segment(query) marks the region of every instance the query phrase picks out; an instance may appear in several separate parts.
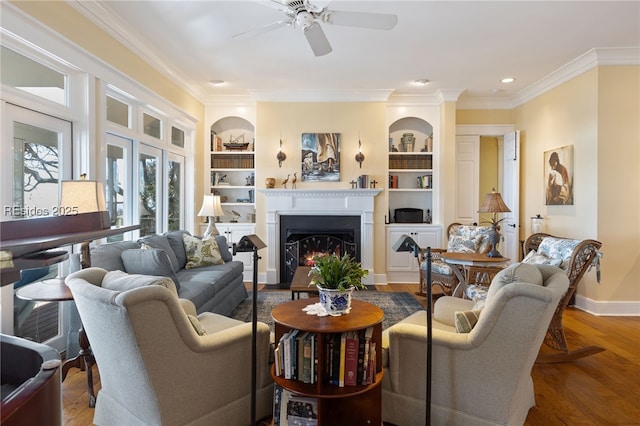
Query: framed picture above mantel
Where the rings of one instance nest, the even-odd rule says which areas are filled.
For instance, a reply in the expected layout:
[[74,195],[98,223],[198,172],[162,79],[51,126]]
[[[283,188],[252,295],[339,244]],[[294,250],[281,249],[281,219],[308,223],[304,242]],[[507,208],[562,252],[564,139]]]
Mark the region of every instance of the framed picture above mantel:
[[303,133],[301,139],[301,177],[302,181],[311,182],[336,182],[340,181],[340,147],[341,137],[340,133]]

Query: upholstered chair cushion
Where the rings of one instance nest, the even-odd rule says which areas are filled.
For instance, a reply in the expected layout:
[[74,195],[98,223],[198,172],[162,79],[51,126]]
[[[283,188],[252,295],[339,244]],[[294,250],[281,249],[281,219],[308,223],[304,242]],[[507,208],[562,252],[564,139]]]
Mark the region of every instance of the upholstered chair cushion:
[[541,242],[536,253],[541,254],[553,259],[561,259],[563,263],[559,266],[563,269],[567,269],[572,255],[576,247],[582,241],[578,240],[550,237],[545,237]]
[[447,251],[451,252],[470,253],[477,252],[478,245],[482,237],[480,236],[470,237],[453,235],[448,239]]
[[538,253],[534,250],[531,250],[525,257],[522,261],[522,263],[538,265],[548,265],[560,267],[562,263],[562,258],[551,258],[542,253]]
[[180,283],[175,273],[172,268],[171,262],[167,253],[163,250],[150,248],[151,249],[131,249],[123,251],[121,255],[123,263],[128,273],[145,275],[162,276],[171,278],[175,284],[176,290],[180,291]]
[[134,274],[129,274],[118,270],[116,271],[107,271],[102,281],[101,287],[108,290],[117,291],[126,291],[131,289],[153,285],[158,285],[168,289],[177,296],[177,291],[173,282],[170,278],[166,277]]
[[539,269],[534,265],[519,263],[514,263],[499,272],[492,281],[488,291],[486,300],[489,302],[493,296],[503,287],[514,282],[522,282],[539,285],[543,285],[543,278]]

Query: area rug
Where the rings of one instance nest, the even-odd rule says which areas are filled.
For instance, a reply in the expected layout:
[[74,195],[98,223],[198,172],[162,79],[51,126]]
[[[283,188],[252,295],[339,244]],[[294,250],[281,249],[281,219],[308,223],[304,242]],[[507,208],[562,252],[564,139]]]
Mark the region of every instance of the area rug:
[[[358,291],[353,294],[353,298],[373,304],[381,308],[384,313],[383,325],[383,330],[415,312],[424,309],[416,299],[409,292]],[[258,299],[257,303],[258,311],[258,320],[268,324],[273,331],[273,321],[270,314],[273,308],[277,305],[291,300],[291,292],[287,291],[277,291],[263,291],[258,293]],[[231,315],[232,318],[246,322],[250,322],[252,318],[252,294],[249,292],[249,297],[240,303]],[[300,298],[305,298],[309,296],[303,293]]]

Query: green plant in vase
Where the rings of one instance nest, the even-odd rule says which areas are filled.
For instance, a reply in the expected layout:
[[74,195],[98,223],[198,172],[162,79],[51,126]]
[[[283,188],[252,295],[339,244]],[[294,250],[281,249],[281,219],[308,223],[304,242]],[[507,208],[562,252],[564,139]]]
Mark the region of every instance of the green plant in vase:
[[312,260],[312,265],[309,275],[311,277],[310,286],[314,285],[319,289],[320,302],[328,313],[332,315],[337,315],[349,312],[351,304],[351,295],[354,290],[366,289],[366,285],[362,282],[362,278],[368,274],[368,271],[362,268],[360,263],[348,254],[345,254],[341,257],[335,254],[315,255]]

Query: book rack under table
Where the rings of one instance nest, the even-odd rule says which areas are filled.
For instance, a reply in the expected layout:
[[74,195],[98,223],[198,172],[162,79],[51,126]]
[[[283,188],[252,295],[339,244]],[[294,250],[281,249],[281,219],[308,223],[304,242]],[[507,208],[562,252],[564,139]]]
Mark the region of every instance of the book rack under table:
[[[339,317],[308,315],[302,310],[305,306],[319,302],[317,298],[295,300],[281,304],[272,310],[275,327],[275,341],[278,342],[283,334],[294,329],[316,333],[318,338],[317,351],[318,366],[316,383],[311,384],[296,380],[290,380],[275,375],[275,366],[271,371],[275,383],[293,393],[301,396],[318,398],[318,424],[327,426],[340,424],[359,425],[381,425],[381,389],[383,373],[382,368],[382,351],[381,344],[383,312],[378,306],[357,300],[352,300],[352,307],[350,313]],[[340,387],[329,382],[324,366],[327,355],[325,339],[330,334],[362,330],[373,326],[372,342],[376,342],[376,369],[375,382],[369,385]]]

